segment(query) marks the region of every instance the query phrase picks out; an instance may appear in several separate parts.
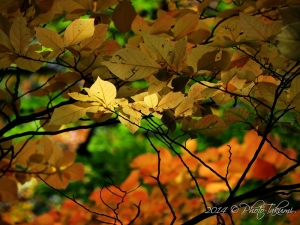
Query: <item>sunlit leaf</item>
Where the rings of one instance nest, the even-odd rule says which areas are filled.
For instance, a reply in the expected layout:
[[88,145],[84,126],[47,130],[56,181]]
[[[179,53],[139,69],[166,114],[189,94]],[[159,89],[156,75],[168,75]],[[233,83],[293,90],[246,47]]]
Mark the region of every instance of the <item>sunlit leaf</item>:
[[170,65],[173,63],[175,52],[173,45],[167,40],[165,38],[147,34],[148,33],[142,33],[144,41],[144,42],[149,49],[156,54],[161,58],[167,63]]
[[108,106],[113,102],[116,97],[116,90],[115,86],[111,83],[107,81],[102,80],[99,76],[93,85],[92,85],[90,89],[90,93],[94,96],[98,97],[104,104],[106,106]]
[[94,28],[95,30],[94,23],[94,19],[78,19],[74,21],[66,28],[66,30],[64,34],[64,44],[66,47],[71,46],[77,44],[82,41],[91,37],[94,33]]
[[100,47],[102,43],[103,43],[105,38],[107,34],[108,25],[104,24],[99,24],[95,26],[95,30],[93,36],[87,39],[83,40],[80,44],[81,49],[86,51],[90,51]]
[[52,115],[49,125],[59,125],[66,124],[74,122],[76,122],[82,117],[83,117],[86,112],[87,108],[81,107],[74,105],[66,105],[55,109]]
[[156,93],[153,94],[146,96],[145,95],[144,102],[149,106],[147,107],[154,108],[157,106],[158,102],[158,98]]
[[169,92],[168,94],[161,99],[157,106],[158,109],[171,109],[175,107],[183,100],[184,96],[181,92]]

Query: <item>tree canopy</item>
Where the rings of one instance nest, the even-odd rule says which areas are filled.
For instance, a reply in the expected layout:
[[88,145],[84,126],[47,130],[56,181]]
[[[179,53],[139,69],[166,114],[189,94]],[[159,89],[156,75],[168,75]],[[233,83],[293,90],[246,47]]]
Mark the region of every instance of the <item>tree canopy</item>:
[[[248,208],[241,203],[253,204],[257,201],[281,196],[290,196],[290,201],[295,201],[300,188],[298,150],[280,146],[279,137],[271,134],[286,132],[300,134],[300,4],[298,0],[246,0],[160,1],[152,3],[155,7],[147,13],[137,6],[144,1],[136,0],[1,0],[0,5],[0,67],[1,71],[0,110],[0,202],[7,203],[18,200],[18,185],[36,179],[68,198],[62,206],[62,212],[53,210],[24,224],[43,225],[49,220],[61,224],[94,224],[98,223],[119,224],[196,224],[206,220],[218,224],[236,223],[242,216],[233,212],[232,207]],[[70,181],[84,180],[84,164],[75,160],[77,152],[69,148],[65,148],[53,139],[54,135],[101,127],[108,127],[121,123],[134,135],[140,134],[149,144],[153,151],[134,156],[130,164],[132,171],[119,186],[112,177],[102,188],[93,191],[89,197],[93,204],[82,203],[60,191],[68,186]],[[226,144],[201,151],[197,148],[203,138],[220,136],[237,125],[247,132],[242,144],[234,137]],[[0,223],[12,224],[9,214],[2,213]],[[294,214],[286,213],[290,222],[295,221]],[[249,188],[243,187],[253,180],[257,181]]]

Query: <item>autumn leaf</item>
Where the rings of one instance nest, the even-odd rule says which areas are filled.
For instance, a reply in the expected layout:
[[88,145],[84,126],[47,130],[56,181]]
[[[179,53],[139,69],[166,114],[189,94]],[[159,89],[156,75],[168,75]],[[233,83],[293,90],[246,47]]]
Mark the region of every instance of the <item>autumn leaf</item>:
[[15,60],[15,62],[19,68],[33,72],[35,72],[39,69],[40,69],[43,64],[42,59],[43,61],[43,57],[41,55],[37,53],[32,51],[28,51],[26,54],[26,57],[28,58],[19,57],[19,58]]
[[0,53],[11,52],[13,51],[13,48],[9,39],[5,33],[0,29],[0,41],[1,39],[0,46]]
[[157,110],[167,109],[171,109],[175,107],[183,100],[184,96],[181,92],[170,92],[162,98],[159,102],[157,106]]
[[223,119],[215,115],[211,114],[206,116],[205,116],[199,120],[192,126],[191,130],[194,131],[203,135],[211,136],[215,136],[220,134],[224,132],[227,128],[227,126]]
[[140,51],[128,48],[122,49],[115,53],[112,58],[110,62],[104,62],[103,64],[107,66],[111,72],[120,78],[124,80],[130,81],[139,80],[151,75],[156,72],[157,72],[160,67],[154,60]]
[[30,38],[31,38],[30,31],[29,27],[27,27],[27,24],[24,18],[22,17],[20,17],[14,21],[11,27],[10,32],[10,37],[11,43],[17,53],[24,54],[26,53],[26,49],[27,49]]
[[104,41],[105,38],[107,34],[108,26],[109,25],[103,24],[99,24],[95,26],[95,30],[93,36],[87,39],[83,40],[80,44],[80,48],[85,51],[90,51],[99,48]]
[[81,107],[74,105],[66,105],[55,109],[52,115],[49,125],[59,125],[66,124],[74,122],[76,122],[82,117],[83,117],[87,110],[87,108]]
[[111,83],[107,81],[102,80],[99,76],[93,85],[92,85],[90,89],[89,89],[92,96],[90,97],[94,96],[100,99],[103,104],[107,107],[112,104],[116,97],[116,90],[115,86]]
[[172,64],[175,65],[179,70],[179,67],[186,55],[187,45],[187,37],[184,37],[175,43],[174,50],[175,51],[174,55],[174,59]]
[[36,34],[36,36],[39,42],[44,46],[48,48],[51,48],[53,51],[58,50],[62,51],[63,49],[63,41],[62,39],[56,32],[49,29],[43,28],[35,28]]
[[165,13],[157,19],[154,23],[149,29],[149,34],[153,34],[152,35],[163,33],[166,32],[174,25],[175,21],[175,19],[169,15],[168,15]]
[[262,20],[260,18],[253,16],[247,15],[249,14],[240,13],[240,23],[241,29],[245,34],[251,38],[256,39],[254,40],[267,41],[268,39],[268,37],[267,26],[263,24]]
[[161,58],[168,64],[171,65],[173,62],[175,53],[173,45],[168,41],[165,38],[147,34],[143,32],[142,33],[142,37],[143,35],[144,42],[149,49],[156,54]]
[[295,23],[300,21],[300,7],[298,6],[292,6],[288,7],[285,7],[279,8],[279,11],[282,17],[282,24],[285,26],[290,24]]
[[282,32],[278,35],[277,36],[276,40],[280,41],[277,47],[282,55],[291,60],[298,61],[300,60],[300,22],[298,22],[286,26],[282,28]]
[[225,119],[224,120],[227,124],[231,124],[237,122],[246,122],[249,116],[249,113],[247,109],[243,108],[229,108],[228,110],[227,108],[224,114]]
[[215,50],[217,51],[209,52],[205,53],[198,61],[197,66],[197,71],[202,70],[217,71],[221,71],[227,69],[230,63],[231,59],[231,53],[227,51],[223,51],[221,52],[221,56],[217,61],[216,58],[218,55],[219,51]]
[[12,180],[13,179],[8,178],[5,176],[4,176],[0,178],[1,185],[0,188],[0,201],[3,202],[9,202],[14,201],[18,199],[18,189],[16,181]]
[[18,56],[14,54],[0,53],[0,68],[8,68],[18,57]]
[[158,102],[158,98],[156,93],[149,95],[144,97],[144,101],[147,105],[149,108],[153,108],[153,109],[157,106]]
[[193,31],[194,31],[195,27],[197,26],[199,17],[198,14],[186,14],[177,21],[173,29],[173,33],[175,38],[175,40],[179,40]]
[[66,28],[66,30],[64,34],[64,44],[66,47],[71,46],[77,44],[82,41],[91,37],[94,33],[94,28],[95,30],[94,23],[94,19],[78,19],[74,21]]
[[146,32],[147,32],[148,28],[148,25],[145,19],[138,15],[137,14],[131,25],[131,28],[133,32],[137,34],[141,33],[141,31]]
[[175,117],[182,116],[186,117],[187,116],[191,116],[193,112],[194,100],[195,99],[190,98],[187,98],[183,99],[181,103],[180,103],[178,107],[176,107],[174,115]]
[[119,121],[128,128],[131,133],[133,134],[139,129],[140,121],[136,119],[132,118],[121,111],[119,113]]
[[115,27],[121,31],[123,33],[125,33],[129,31],[131,27],[131,25],[137,14],[135,10],[130,1],[123,1],[125,2],[120,2],[115,9],[112,16],[112,20],[114,23]]

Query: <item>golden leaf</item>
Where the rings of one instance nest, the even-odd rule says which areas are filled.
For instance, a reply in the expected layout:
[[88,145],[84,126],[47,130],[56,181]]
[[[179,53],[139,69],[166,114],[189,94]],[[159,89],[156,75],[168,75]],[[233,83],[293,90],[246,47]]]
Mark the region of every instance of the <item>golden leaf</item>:
[[27,58],[19,57],[15,62],[19,68],[33,72],[35,72],[39,69],[40,69],[43,64],[44,63],[38,60],[43,60],[43,57],[39,54],[35,52],[31,51],[30,52],[28,51],[25,56],[29,58]]
[[24,18],[22,17],[20,17],[14,21],[11,27],[10,32],[10,37],[11,43],[15,50],[16,51],[21,54],[25,54],[26,53],[26,49],[28,46],[29,41],[31,37],[29,27],[27,27],[27,24]]
[[55,109],[52,115],[49,125],[59,125],[66,124],[74,122],[76,122],[82,117],[83,117],[87,110],[87,108],[81,107],[74,105],[66,105]]
[[175,107],[184,99],[184,95],[180,92],[169,92],[167,95],[162,98],[157,106],[158,111],[159,110],[164,109],[171,109]]
[[87,39],[82,41],[80,44],[80,48],[85,51],[91,51],[95,49],[99,48],[104,41],[105,38],[107,34],[108,25],[104,24],[99,24],[95,26],[95,30],[93,36]]
[[107,81],[103,81],[100,77],[97,77],[97,79],[90,89],[90,94],[93,95],[89,97],[91,97],[95,96],[101,100],[104,104],[104,105],[108,107],[111,103],[112,104],[116,97],[116,90],[115,86],[111,83]]
[[148,48],[150,50],[159,56],[159,58],[163,59],[167,64],[172,65],[174,58],[175,53],[174,48],[170,41],[169,41],[166,39],[165,38],[147,34],[143,32],[142,33],[144,41],[144,42]]
[[173,29],[173,33],[176,41],[182,38],[190,33],[194,31],[194,30],[198,24],[199,19],[199,15],[197,14],[186,14],[177,21]]
[[156,72],[157,72],[160,67],[154,60],[146,55],[140,51],[129,48],[125,48],[127,49],[122,49],[115,53],[112,58],[110,62],[104,62],[103,64],[107,66],[111,72],[120,78],[124,80],[131,81],[139,80],[151,75]]
[[94,33],[94,28],[95,30],[94,23],[94,19],[78,19],[74,21],[66,28],[66,30],[64,36],[64,43],[66,47],[71,46],[77,44],[82,41],[86,39],[91,37]]
[[157,106],[158,102],[158,97],[156,93],[149,95],[144,97],[144,102],[146,103],[149,108],[153,108],[153,109]]
[[49,29],[43,28],[37,28],[36,26],[35,30],[36,32],[36,36],[39,42],[45,47],[50,48],[54,51],[62,51],[63,49],[63,41],[62,39],[56,32]]

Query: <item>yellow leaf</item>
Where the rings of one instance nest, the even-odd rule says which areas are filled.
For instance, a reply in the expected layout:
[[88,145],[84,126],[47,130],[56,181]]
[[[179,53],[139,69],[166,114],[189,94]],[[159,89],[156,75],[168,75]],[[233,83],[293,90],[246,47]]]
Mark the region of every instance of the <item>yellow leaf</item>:
[[157,93],[163,89],[163,88],[167,86],[167,81],[164,82],[157,79],[156,79],[155,75],[152,75],[149,80],[150,86],[149,84],[148,91],[149,95],[156,93]]
[[174,115],[175,117],[182,116],[186,117],[187,116],[191,116],[193,112],[194,100],[195,99],[189,98],[185,98],[179,105],[175,110],[175,114]]
[[76,122],[82,117],[83,117],[86,112],[87,108],[80,107],[75,105],[66,105],[55,109],[52,115],[49,125],[59,125],[66,124],[74,122]]
[[174,64],[177,68],[177,70],[185,57],[187,48],[187,37],[185,37],[176,42],[174,47],[175,53],[174,59],[173,62],[173,66]]
[[99,24],[95,26],[95,30],[93,36],[87,39],[82,41],[80,44],[80,48],[85,51],[91,51],[95,49],[99,48],[104,41],[105,38],[107,34],[108,25],[106,24]]
[[158,110],[165,109],[171,109],[175,107],[184,99],[184,95],[180,92],[169,92],[167,95],[162,98],[157,107]]
[[167,64],[172,65],[174,59],[174,55],[175,53],[174,48],[170,41],[162,37],[147,34],[143,32],[142,33],[142,37],[143,35],[144,42],[148,48],[150,50],[156,54],[166,62]]
[[38,60],[43,60],[43,58],[40,54],[31,51],[26,53],[26,57],[29,57],[27,58],[19,57],[15,62],[19,68],[33,72],[35,72],[39,69],[40,69],[43,64],[44,63]]
[[147,105],[149,108],[153,108],[153,109],[157,106],[158,102],[158,98],[156,93],[149,95],[144,97],[144,101]]
[[211,114],[206,116],[205,116],[199,120],[195,123],[193,125],[191,129],[193,131],[195,131],[201,134],[209,136],[215,136],[220,134],[224,132],[227,128],[227,126],[223,119],[215,115]]
[[137,119],[132,119],[124,113],[121,110],[119,113],[119,117],[118,117],[120,122],[127,127],[132,134],[133,134],[139,129],[140,121],[136,120]]
[[160,67],[154,60],[140,51],[129,48],[125,48],[127,49],[122,49],[115,53],[112,58],[110,62],[104,62],[103,64],[107,66],[111,72],[115,74],[118,77],[124,80],[131,81],[139,80],[151,75],[156,72],[157,72]]
[[27,24],[24,18],[22,17],[20,17],[14,21],[11,27],[10,32],[10,37],[11,43],[15,50],[16,51],[21,54],[25,54],[26,53],[26,49],[28,46],[29,41],[31,37],[29,27],[27,27]]
[[97,98],[89,97],[91,96],[86,95],[76,92],[71,92],[73,93],[68,93],[69,96],[76,100],[86,102],[86,101],[90,101],[94,102],[92,101],[97,101]]
[[194,31],[195,28],[198,24],[199,19],[199,15],[197,14],[186,14],[177,21],[173,29],[173,33],[176,41],[182,38],[190,33]]
[[148,25],[145,19],[138,15],[137,15],[133,21],[131,25],[131,28],[134,33],[139,34],[140,34],[141,31],[146,32],[147,32],[148,28]]
[[97,77],[97,79],[90,89],[90,94],[91,92],[92,96],[95,96],[101,100],[104,104],[104,105],[108,107],[115,99],[116,97],[116,87],[111,83],[107,81],[103,81],[100,77]]
[[62,51],[63,49],[63,41],[62,39],[56,32],[49,29],[43,28],[37,28],[37,27],[35,28],[37,40],[45,47],[50,48],[54,51]]
[[149,31],[149,33],[154,35],[163,33],[169,31],[174,24],[175,23],[175,19],[174,18],[170,16],[165,13],[166,14],[164,14],[158,18],[150,28]]
[[253,16],[247,15],[249,14],[240,13],[240,24],[241,30],[249,37],[258,40],[263,41],[267,41],[268,39],[268,35],[267,26],[263,24],[263,22],[260,18]]
[[95,30],[94,23],[94,19],[78,19],[74,21],[66,28],[66,30],[64,36],[64,43],[66,47],[71,46],[77,44],[82,41],[86,39],[91,37],[94,33],[94,28]]

